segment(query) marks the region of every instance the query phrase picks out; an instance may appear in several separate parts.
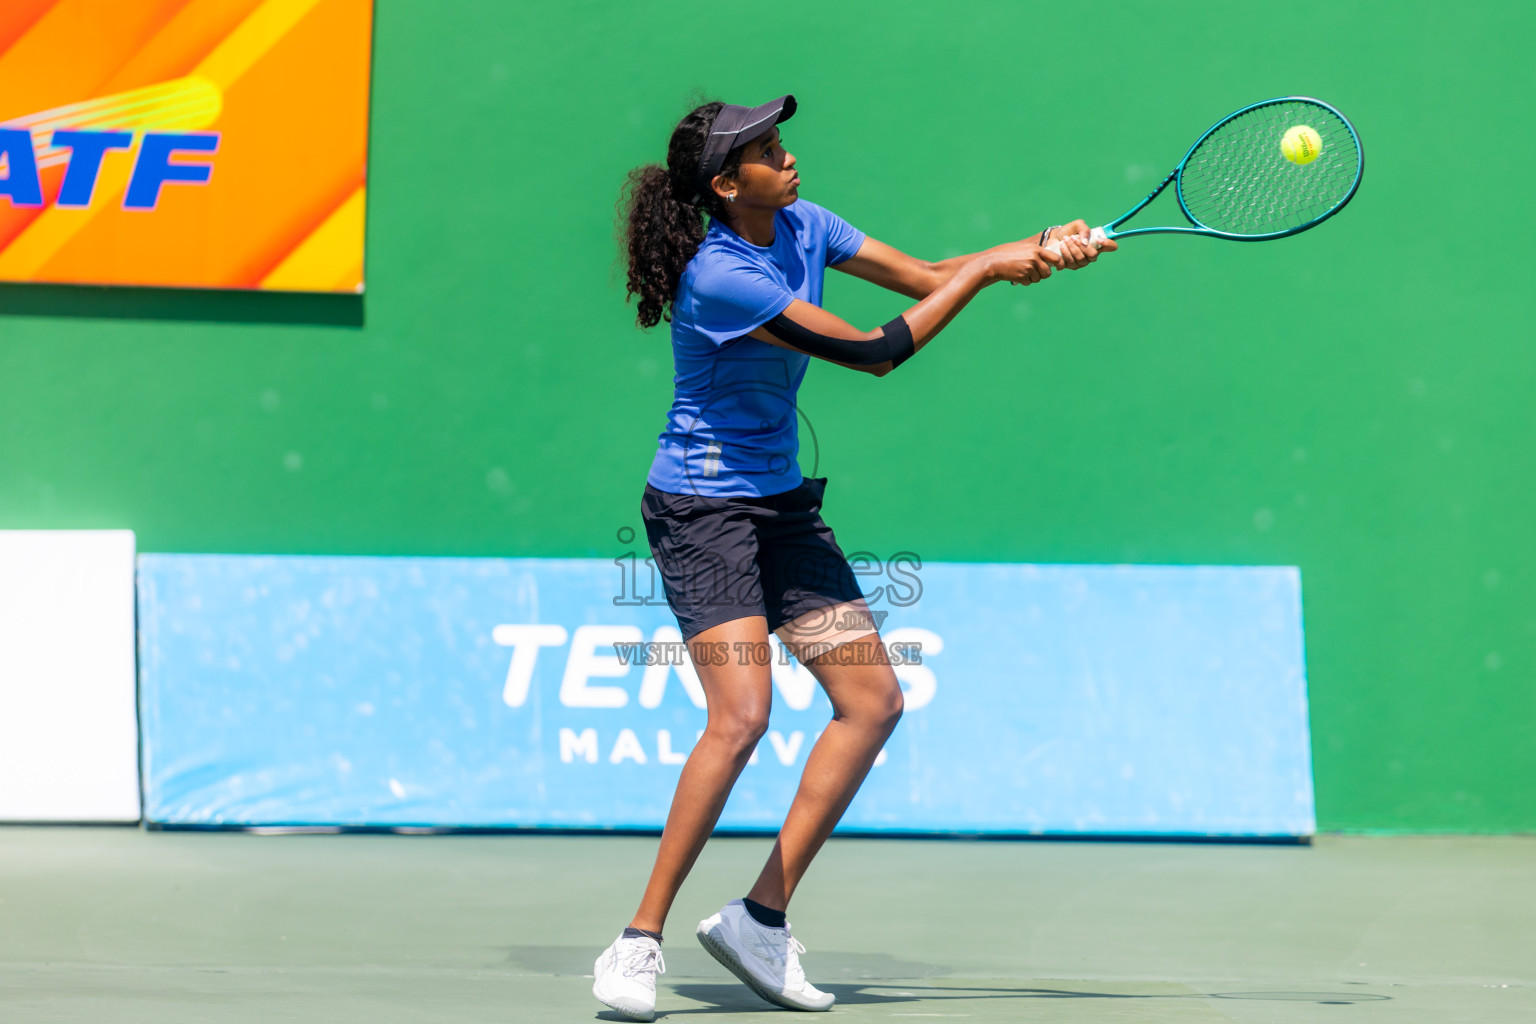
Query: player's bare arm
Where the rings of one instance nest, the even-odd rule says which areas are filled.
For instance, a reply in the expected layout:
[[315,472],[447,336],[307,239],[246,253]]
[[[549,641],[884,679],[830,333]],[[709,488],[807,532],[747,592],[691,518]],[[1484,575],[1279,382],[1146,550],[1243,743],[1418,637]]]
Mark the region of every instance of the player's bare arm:
[[[900,316],[911,336],[912,354],[928,343],[986,286],[1004,281],[1026,285],[1040,282],[1058,268],[1081,268],[1096,259],[1100,250],[1086,241],[1087,223],[1080,221],[1016,242],[930,265],[884,244],[867,238],[856,256],[839,265],[860,264],[850,273],[920,300]],[[890,372],[899,360],[874,358],[888,342],[891,325],[864,331],[821,307],[796,299],[776,320],[754,330],[751,337],[881,377]],[[1062,252],[1051,251],[1041,240],[1061,242]],[[1083,238],[1071,229],[1081,226]]]
[[[966,254],[935,262],[922,260],[873,238],[867,238],[856,255],[832,268],[914,299],[926,298],[949,281],[965,267],[982,256],[984,252]],[[1101,252],[1113,251],[1119,246],[1108,240],[1095,246],[1086,241],[1090,229],[1085,220],[1080,219],[1045,231],[1045,242],[1061,242],[1064,269],[1081,269],[1093,262]],[[1028,242],[1041,240],[1038,234],[1020,241]]]

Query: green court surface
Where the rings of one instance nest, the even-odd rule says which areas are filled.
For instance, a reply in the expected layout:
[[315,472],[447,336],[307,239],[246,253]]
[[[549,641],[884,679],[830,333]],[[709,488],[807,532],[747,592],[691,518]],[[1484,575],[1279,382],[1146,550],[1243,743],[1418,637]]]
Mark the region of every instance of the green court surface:
[[[1530,837],[1325,838],[1308,847],[1117,843],[838,840],[829,845],[790,910],[810,978],[837,994],[836,1019],[1081,1022],[1536,1021],[1536,840]],[[592,959],[626,921],[648,870],[654,839],[621,837],[153,834],[131,829],[0,828],[0,1019],[11,1022],[370,1021],[573,1021],[612,1018],[589,994]],[[708,960],[692,936],[693,922],[744,891],[769,845],[762,839],[719,839],[709,845],[673,912],[659,1010],[675,1020],[783,1018]]]

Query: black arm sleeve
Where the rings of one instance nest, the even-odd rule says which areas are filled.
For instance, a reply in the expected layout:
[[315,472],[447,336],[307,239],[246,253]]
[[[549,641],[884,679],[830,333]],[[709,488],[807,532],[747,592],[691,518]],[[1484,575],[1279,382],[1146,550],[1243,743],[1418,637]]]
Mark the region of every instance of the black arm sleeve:
[[765,324],[765,329],[777,339],[807,354],[834,361],[859,366],[870,366],[890,362],[894,369],[914,353],[914,342],[910,329],[901,315],[882,327],[883,337],[867,341],[842,339],[820,334],[780,314]]
[[915,353],[915,344],[910,328],[902,315],[895,318],[882,327],[891,357],[892,369],[898,367]]

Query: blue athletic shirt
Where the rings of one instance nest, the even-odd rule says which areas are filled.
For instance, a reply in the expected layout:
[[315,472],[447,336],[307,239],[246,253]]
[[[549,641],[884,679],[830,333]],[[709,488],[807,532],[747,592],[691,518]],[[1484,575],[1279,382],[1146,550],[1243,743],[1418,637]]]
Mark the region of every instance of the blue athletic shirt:
[[674,302],[671,332],[675,371],[675,395],[647,480],[658,491],[716,496],[765,496],[791,490],[803,481],[798,464],[798,416],[795,399],[811,357],[745,336],[784,311],[795,298],[820,306],[825,268],[855,256],[866,236],[829,211],[803,199],[775,214],[775,239],[769,248],[752,245],[718,221],[712,222],[700,249],[684,270]]

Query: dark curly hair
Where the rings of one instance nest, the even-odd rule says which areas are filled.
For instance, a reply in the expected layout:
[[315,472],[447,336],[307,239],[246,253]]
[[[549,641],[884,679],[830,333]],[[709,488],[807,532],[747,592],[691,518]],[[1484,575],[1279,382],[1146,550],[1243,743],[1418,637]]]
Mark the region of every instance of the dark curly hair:
[[[714,190],[697,186],[697,177],[703,150],[713,124],[724,104],[716,100],[696,107],[681,120],[670,137],[666,167],[650,163],[629,172],[619,200],[619,233],[627,258],[626,303],[630,296],[638,296],[637,325],[647,329],[671,318],[671,308],[682,273],[701,245],[706,233],[705,217],[721,218],[725,207]],[[719,173],[730,176],[740,170],[743,146],[730,150]]]

